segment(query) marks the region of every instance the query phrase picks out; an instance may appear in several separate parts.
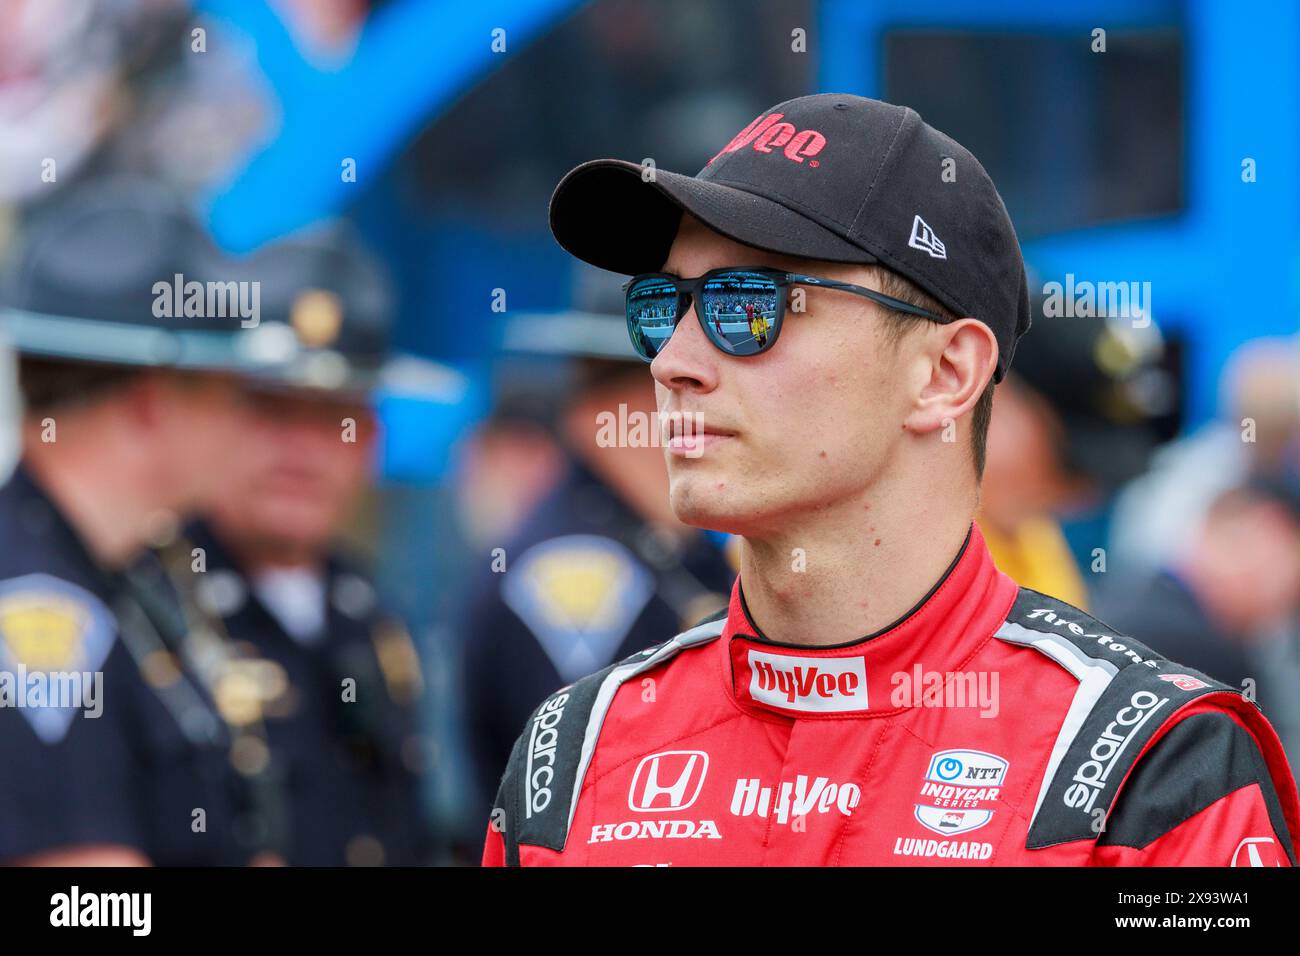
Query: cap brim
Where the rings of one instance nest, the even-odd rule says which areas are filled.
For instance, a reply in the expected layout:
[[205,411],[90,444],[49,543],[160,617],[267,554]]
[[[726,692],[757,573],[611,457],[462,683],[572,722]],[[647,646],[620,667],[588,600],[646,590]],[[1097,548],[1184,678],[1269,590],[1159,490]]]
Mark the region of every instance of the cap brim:
[[79,362],[141,368],[172,368],[196,371],[226,371],[242,373],[258,369],[271,360],[258,357],[257,350],[247,347],[252,336],[243,337],[229,333],[209,330],[184,331],[165,329],[143,324],[102,321],[0,308],[0,334],[20,354]]
[[639,363],[643,361],[631,346],[624,318],[576,310],[553,313],[518,313],[505,323],[500,349],[508,354],[572,358],[599,358]]
[[392,396],[444,404],[456,404],[463,399],[467,386],[464,376],[450,367],[422,357],[405,354],[392,355],[378,364],[350,360],[339,353],[305,352],[290,364],[243,377],[247,386],[262,391],[281,393],[329,401],[365,401],[386,396]]
[[600,268],[627,275],[661,270],[665,263],[685,210],[715,231],[738,242],[769,252],[839,262],[866,263],[878,261],[870,253],[844,240],[818,222],[775,201],[732,186],[656,169],[650,179],[650,169],[623,160],[605,159],[588,162],[570,171],[559,183],[550,201],[549,216],[551,229],[558,243],[574,256]]

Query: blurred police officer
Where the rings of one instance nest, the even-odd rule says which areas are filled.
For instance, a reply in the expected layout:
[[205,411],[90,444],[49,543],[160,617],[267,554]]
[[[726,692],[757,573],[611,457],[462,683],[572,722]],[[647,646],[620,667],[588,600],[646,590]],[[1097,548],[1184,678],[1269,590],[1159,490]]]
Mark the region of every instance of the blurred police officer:
[[534,704],[555,689],[695,623],[725,606],[734,573],[716,539],[679,523],[670,509],[653,383],[628,345],[620,278],[583,269],[573,312],[515,315],[506,327],[504,347],[509,354],[543,356],[573,363],[571,387],[558,414],[558,438],[568,457],[567,471],[518,529],[476,572],[462,629],[466,658],[466,724],[482,805],[489,805],[518,733]]
[[1294,685],[1275,685],[1265,649],[1300,612],[1300,481],[1256,478],[1215,498],[1190,543],[1153,576],[1116,578],[1098,596],[1098,612],[1106,622],[1138,638],[1155,649],[1235,687],[1246,687],[1247,679],[1258,684],[1257,701],[1271,720],[1278,705],[1295,698]]
[[1016,364],[997,391],[990,424],[978,522],[998,567],[1021,584],[1083,608],[1089,594],[1060,525],[1061,518],[1083,516],[1144,470],[1157,447],[1178,431],[1178,386],[1168,367],[1170,356],[1156,327],[1147,319],[1044,315],[1041,295],[1033,300],[1033,324],[1017,345]]
[[428,846],[421,804],[421,779],[429,754],[417,732],[417,705],[422,689],[419,661],[403,624],[380,606],[374,585],[338,545],[339,534],[367,488],[375,456],[377,427],[369,396],[394,373],[440,375],[440,368],[411,359],[386,361],[389,299],[382,273],[340,226],[328,226],[269,245],[242,264],[241,273],[261,288],[261,325],[297,341],[296,359],[258,380],[246,380],[238,453],[206,516],[167,551],[166,562],[178,586],[193,593],[209,624],[246,655],[269,663],[256,703],[273,765],[282,778],[286,796],[286,858],[291,865],[368,865],[421,863]]
[[231,408],[238,396],[230,371],[252,368],[261,337],[225,287],[208,298],[204,283],[224,278],[202,233],[175,199],[139,182],[118,182],[79,188],[50,207],[32,224],[5,272],[3,326],[20,357],[19,379],[24,403],[21,461],[0,491],[0,779],[0,861],[63,864],[236,864],[274,861],[270,833],[274,796],[262,786],[261,765],[217,705],[214,689],[229,673],[222,659],[200,654],[185,626],[185,611],[166,590],[143,588],[129,567],[147,544],[203,500],[220,480],[237,438]]

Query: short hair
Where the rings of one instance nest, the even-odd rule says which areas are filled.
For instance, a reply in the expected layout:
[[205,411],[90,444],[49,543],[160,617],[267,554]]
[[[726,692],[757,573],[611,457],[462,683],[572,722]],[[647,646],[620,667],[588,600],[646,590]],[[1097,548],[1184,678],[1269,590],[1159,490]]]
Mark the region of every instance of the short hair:
[[18,382],[26,413],[30,415],[42,414],[55,409],[77,404],[92,402],[130,384],[144,373],[141,369],[124,366],[70,361],[62,359],[22,355],[18,363]]
[[[874,264],[867,267],[875,278],[880,292],[940,316],[948,323],[962,318],[906,278],[886,268]],[[986,459],[987,437],[991,419],[995,383],[991,378],[972,410],[971,419],[971,449],[977,482],[982,479]],[[881,324],[881,333],[890,348],[895,349],[910,335],[920,327],[939,324],[930,319],[901,312],[891,312],[887,321]]]

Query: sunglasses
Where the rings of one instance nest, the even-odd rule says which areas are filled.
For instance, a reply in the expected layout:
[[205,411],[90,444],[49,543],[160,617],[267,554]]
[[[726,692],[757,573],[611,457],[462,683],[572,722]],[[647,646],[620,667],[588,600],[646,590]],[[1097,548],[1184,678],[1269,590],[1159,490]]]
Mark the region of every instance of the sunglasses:
[[639,356],[651,362],[662,350],[694,301],[697,318],[710,343],[727,355],[756,356],[770,349],[778,338],[784,318],[788,286],[803,285],[847,292],[867,298],[889,309],[943,322],[937,315],[871,289],[829,279],[765,268],[726,267],[709,271],[696,278],[683,278],[665,272],[636,275],[625,286],[628,332]]

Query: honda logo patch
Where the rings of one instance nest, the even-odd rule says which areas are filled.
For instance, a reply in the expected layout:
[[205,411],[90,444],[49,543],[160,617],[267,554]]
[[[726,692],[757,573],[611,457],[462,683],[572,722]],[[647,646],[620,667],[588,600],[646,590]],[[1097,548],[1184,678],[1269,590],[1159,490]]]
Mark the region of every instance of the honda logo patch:
[[634,774],[629,794],[629,808],[637,812],[663,812],[684,810],[693,805],[700,794],[707,771],[709,758],[707,753],[700,751],[669,751],[650,755],[641,760]]

